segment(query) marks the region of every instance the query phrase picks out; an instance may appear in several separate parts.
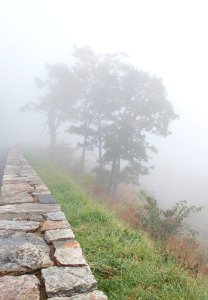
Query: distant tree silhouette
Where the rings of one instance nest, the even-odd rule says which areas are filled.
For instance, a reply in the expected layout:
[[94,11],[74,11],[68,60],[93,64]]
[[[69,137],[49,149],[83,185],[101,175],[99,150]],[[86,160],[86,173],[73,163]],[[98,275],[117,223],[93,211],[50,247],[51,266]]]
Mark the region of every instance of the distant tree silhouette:
[[36,86],[44,91],[44,95],[39,98],[39,102],[26,104],[21,110],[26,111],[32,110],[45,115],[46,119],[46,123],[49,130],[50,140],[51,158],[53,159],[55,151],[56,146],[57,132],[61,124],[65,121],[65,117],[66,113],[65,109],[73,106],[73,102],[75,98],[75,94],[76,86],[75,80],[72,74],[66,65],[62,64],[57,64],[53,65],[48,65],[46,66],[48,77],[45,81],[35,77]]
[[82,149],[81,170],[83,169],[85,154],[87,149],[92,150],[98,149],[98,164],[95,169],[100,182],[105,178],[109,181],[105,183],[108,187],[109,192],[115,194],[118,183],[122,182],[129,183],[138,183],[140,174],[148,174],[148,168],[143,164],[148,161],[150,151],[157,152],[156,148],[148,143],[147,134],[159,135],[165,137],[170,133],[168,129],[171,121],[177,118],[172,106],[168,100],[166,91],[161,79],[139,70],[132,65],[126,62],[126,55],[117,53],[110,55],[95,55],[93,51],[87,47],[77,48],[74,54],[77,60],[74,71],[77,77],[80,81],[80,98],[78,102],[79,117],[77,126],[72,126],[71,131],[83,136],[83,143],[78,144]]

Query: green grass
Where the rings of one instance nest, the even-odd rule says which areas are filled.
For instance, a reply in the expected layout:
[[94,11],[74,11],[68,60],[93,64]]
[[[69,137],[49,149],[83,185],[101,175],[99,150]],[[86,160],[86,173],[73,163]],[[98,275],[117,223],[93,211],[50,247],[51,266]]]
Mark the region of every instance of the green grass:
[[108,295],[109,299],[124,300],[131,300],[135,299],[142,300],[203,300],[208,299],[208,280],[203,278],[194,279],[185,271],[179,268],[173,259],[164,257],[157,244],[152,241],[142,232],[133,230],[129,226],[124,224],[115,217],[94,200],[89,198],[86,193],[77,186],[70,177],[62,170],[52,166],[32,155],[27,155],[27,158],[41,178],[47,185],[61,206],[67,217],[81,246],[95,276],[98,282],[98,287]]

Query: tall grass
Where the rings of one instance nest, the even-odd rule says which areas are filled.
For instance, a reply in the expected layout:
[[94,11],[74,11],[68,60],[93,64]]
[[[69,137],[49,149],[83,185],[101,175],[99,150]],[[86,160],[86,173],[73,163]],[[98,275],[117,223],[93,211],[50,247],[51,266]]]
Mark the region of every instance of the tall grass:
[[93,199],[88,197],[87,193],[79,188],[68,175],[62,170],[50,165],[34,156],[27,155],[28,159],[41,178],[46,183],[65,213],[74,231],[95,276],[98,281],[99,288],[108,295],[109,299],[122,300],[194,300],[203,300],[208,299],[208,281],[203,277],[194,279],[188,273],[178,266],[171,256],[164,256],[162,251],[156,243],[152,241],[141,231],[134,230],[127,225],[120,221],[111,213]]

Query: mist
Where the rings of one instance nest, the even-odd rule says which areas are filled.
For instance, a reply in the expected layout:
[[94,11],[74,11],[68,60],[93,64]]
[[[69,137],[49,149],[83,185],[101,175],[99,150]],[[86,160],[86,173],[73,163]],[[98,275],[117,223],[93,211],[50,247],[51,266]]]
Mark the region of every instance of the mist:
[[[154,193],[160,202],[166,206],[180,200],[186,200],[191,204],[207,206],[208,192],[207,180],[208,176],[208,144],[207,140],[208,132],[207,104],[208,94],[207,88],[208,48],[206,41],[208,22],[206,14],[206,1],[116,1],[80,1],[32,0],[6,1],[0,0],[0,88],[1,92],[0,127],[1,148],[23,144],[46,145],[48,141],[48,133],[44,123],[44,116],[33,112],[21,113],[20,108],[30,102],[36,102],[41,93],[35,84],[34,77],[38,77],[44,80],[47,76],[45,67],[46,63],[52,64],[61,63],[71,66],[72,62],[71,54],[74,45],[82,46],[88,45],[97,53],[103,53],[124,52],[128,53],[131,63],[140,69],[162,78],[168,94],[168,98],[180,118],[170,124],[172,134],[166,138],[150,137],[151,141],[158,149],[158,154],[152,154],[152,159],[148,162],[155,167],[150,175],[144,176],[140,179],[141,186]],[[59,136],[60,140],[69,142],[69,136],[62,131]],[[70,142],[75,143],[76,139]]]

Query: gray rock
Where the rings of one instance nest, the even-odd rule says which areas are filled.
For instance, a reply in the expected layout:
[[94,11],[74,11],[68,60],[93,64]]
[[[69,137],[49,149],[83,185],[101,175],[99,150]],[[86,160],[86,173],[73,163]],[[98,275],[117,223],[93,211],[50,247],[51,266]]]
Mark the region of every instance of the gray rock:
[[0,275],[3,275],[11,273],[19,274],[27,271],[35,270],[53,265],[50,259],[50,250],[46,243],[39,237],[33,234],[29,233],[22,232],[4,231],[0,231]]
[[65,296],[69,297],[73,296],[79,293],[84,293],[93,291],[97,285],[96,281],[91,272],[89,267],[80,267],[76,268],[72,267],[51,267],[42,270],[42,276],[45,282],[46,292],[48,297],[58,297],[56,296],[65,297]]
[[82,252],[81,248],[57,248],[55,251],[54,256],[56,260],[58,266],[72,266],[76,267],[81,266],[86,266],[87,264],[87,263],[82,253]]
[[30,175],[25,177],[25,181],[31,185],[41,185],[42,183],[42,181],[36,176],[32,176]]
[[44,214],[44,216],[47,220],[58,221],[66,220],[66,218],[63,212],[61,211],[57,211],[53,212]]
[[69,248],[80,248],[80,244],[75,240],[66,240],[64,241],[54,241],[53,244],[55,248],[55,249],[64,248],[64,249]]
[[16,195],[22,192],[31,192],[35,189],[32,187],[27,183],[26,182],[24,183],[18,182],[20,183],[12,184],[4,184],[1,189],[2,192],[8,193],[9,196],[11,194]]
[[42,204],[56,204],[56,202],[52,195],[48,194],[40,194],[39,197],[39,202]]
[[76,238],[75,237],[72,230],[70,229],[58,229],[54,230],[49,230],[45,232],[45,238],[46,242],[50,244],[51,243],[54,241],[63,240],[72,239]]
[[39,285],[40,285],[39,281],[36,276],[32,275],[24,275],[20,276],[6,276],[0,277],[0,299],[3,300],[39,300],[40,298]]
[[6,175],[4,174],[3,178],[3,182],[5,180],[17,180],[18,181],[23,179],[17,175],[13,174]]
[[[34,200],[38,202],[39,201],[39,197],[40,193],[35,191],[36,192],[31,193],[31,197],[32,196]],[[45,194],[43,195],[50,195],[52,194],[48,191],[43,193]]]
[[71,299],[76,300],[107,300],[107,297],[103,292],[99,291],[94,291],[91,293],[80,295],[76,295],[78,296],[71,297]]
[[55,297],[49,299],[51,300],[107,300],[107,297],[103,292],[99,291],[93,291],[93,292],[85,294],[81,294],[70,297]]
[[35,192],[42,193],[47,193],[49,191],[47,187],[48,186],[46,186],[43,184],[41,185],[36,186]]
[[11,204],[29,203],[30,203],[34,202],[33,198],[27,193],[21,193],[17,195],[12,196],[4,193],[2,193],[0,199],[0,205]]
[[0,214],[0,218],[3,220],[19,220],[23,221],[21,220],[34,221],[42,221],[42,216],[35,213],[25,212],[23,213],[10,213]]
[[50,205],[46,204],[34,203],[24,203],[22,204],[18,204],[10,205],[0,206],[0,220],[1,218],[1,214],[10,213],[26,213],[30,212],[31,213],[35,213],[42,214],[59,210],[60,208],[60,206],[56,204],[52,204]]
[[2,184],[4,185],[11,184],[25,183],[25,180],[20,177],[17,176],[9,177],[4,176],[2,180]]
[[43,232],[47,230],[65,229],[68,229],[69,227],[69,223],[66,221],[54,221],[48,220],[44,222],[41,228],[41,232]]
[[22,231],[28,232],[30,231],[34,231],[38,229],[40,225],[40,223],[39,222],[29,221],[23,221],[5,220],[0,220],[0,230],[5,230]]

